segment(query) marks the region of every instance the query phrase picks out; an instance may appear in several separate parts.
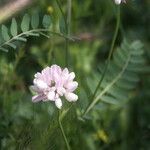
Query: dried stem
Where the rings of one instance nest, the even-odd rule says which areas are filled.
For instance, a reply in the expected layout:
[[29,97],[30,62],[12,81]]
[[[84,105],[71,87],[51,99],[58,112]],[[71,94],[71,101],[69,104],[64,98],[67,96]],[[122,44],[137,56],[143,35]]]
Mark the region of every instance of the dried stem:
[[9,3],[0,8],[0,24],[6,20],[11,17],[15,14],[23,9],[33,2],[33,0],[15,0],[17,1],[12,1]]

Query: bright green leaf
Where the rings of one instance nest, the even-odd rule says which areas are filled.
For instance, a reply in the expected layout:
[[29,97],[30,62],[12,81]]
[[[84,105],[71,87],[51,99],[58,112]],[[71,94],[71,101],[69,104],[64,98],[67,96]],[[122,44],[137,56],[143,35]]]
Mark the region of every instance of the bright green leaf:
[[1,47],[0,46],[0,50],[5,51],[3,52],[8,52],[8,49]]
[[30,18],[28,14],[25,14],[22,20],[21,24],[21,28],[23,32],[25,32],[29,30],[30,20]]
[[17,23],[14,17],[12,20],[12,21],[10,29],[12,36],[16,36],[17,34]]
[[39,25],[39,17],[38,13],[34,13],[32,16],[31,21],[31,25],[33,29],[36,29]]
[[14,39],[17,39],[15,40],[26,42],[28,40],[26,38],[22,37],[18,37]]
[[16,45],[12,43],[7,43],[6,45],[10,46],[11,48],[16,49]]
[[51,23],[51,17],[48,15],[44,15],[43,20],[43,25],[45,28],[49,28]]
[[11,38],[10,37],[8,34],[8,28],[4,25],[2,25],[2,36],[5,41],[7,41]]

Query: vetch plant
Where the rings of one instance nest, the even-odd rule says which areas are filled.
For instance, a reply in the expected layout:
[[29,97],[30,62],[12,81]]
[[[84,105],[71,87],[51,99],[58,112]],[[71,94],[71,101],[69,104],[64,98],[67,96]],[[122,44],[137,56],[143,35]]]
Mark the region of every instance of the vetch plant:
[[73,72],[69,73],[68,69],[67,68],[63,69],[56,65],[52,65],[51,67],[46,67],[45,70],[44,68],[40,74],[39,72],[35,74],[35,78],[33,81],[34,84],[35,85],[31,86],[32,90],[36,92],[37,94],[31,98],[33,102],[46,101],[54,101],[57,108],[61,109],[62,105],[62,101],[60,98],[60,97],[65,96],[66,100],[70,102],[72,102],[77,101],[78,97],[77,95],[73,93],[78,86],[78,83],[75,81],[73,81],[75,77],[75,73]]
[[[31,89],[37,93],[36,95],[32,97],[32,101],[34,102],[45,101],[54,101],[57,108],[61,109],[62,107],[62,101],[60,97],[65,96],[65,97],[69,102],[73,102],[77,101],[78,97],[77,95],[73,93],[78,86],[78,83],[75,81],[73,81],[75,77],[75,73],[73,72],[69,73],[68,69],[67,68],[63,69],[59,66],[57,65],[53,65],[50,67],[46,67],[45,70],[44,68],[40,74],[39,72],[35,74],[35,78],[33,81],[34,85],[30,87],[32,88]],[[63,127],[61,123],[62,118],[61,115],[61,111],[59,111],[58,114],[58,123],[68,150],[70,149],[70,147],[64,131]],[[67,110],[68,111],[70,108]]]
[[[64,33],[58,32],[53,31],[50,27],[53,26],[52,19],[51,21],[51,16],[47,15],[44,15],[42,19],[42,26],[40,26],[40,20],[41,22],[39,15],[36,13],[31,16],[30,16],[27,14],[24,15],[20,25],[14,17],[12,20],[10,28],[5,25],[1,25],[0,28],[0,49],[1,51],[8,52],[10,48],[15,49],[17,48],[18,44],[17,42],[19,41],[22,42],[27,42],[27,39],[30,37],[36,37],[43,36],[50,39],[51,35],[56,35],[59,37],[66,38],[64,39],[68,39],[72,40],[68,36],[63,34]],[[21,33],[19,29],[19,28],[21,28]],[[61,28],[60,29],[61,31]]]
[[[148,30],[142,30],[143,27],[133,29],[133,20],[131,20],[132,27],[130,28],[130,17],[125,13],[121,19],[121,4],[127,2],[126,0],[103,1],[99,2],[88,0],[81,5],[78,1],[67,0],[66,3],[59,0],[52,1],[52,5],[55,11],[49,16],[35,13],[31,15],[26,14],[22,17],[13,18],[11,23],[0,25],[0,51],[9,52],[0,54],[0,93],[0,149],[47,149],[76,150],[78,146],[80,150],[91,149],[116,149],[120,148],[131,149],[135,141],[135,149],[137,141],[135,136],[143,138],[142,129],[139,136],[135,134],[141,125],[140,119],[137,115],[144,110],[141,104],[145,103],[145,99],[149,100],[149,80],[142,79],[140,83],[141,72],[144,76],[149,73],[149,69],[146,65],[144,43],[139,40],[133,41],[133,37],[138,38],[138,34],[145,39],[143,35]],[[76,74],[68,69],[68,66],[75,69],[78,74],[78,81],[75,81]],[[91,39],[82,41],[84,35],[81,31],[87,32],[86,34]],[[33,9],[29,12],[42,12],[38,6],[38,10]],[[114,14],[109,15],[110,9],[116,9]],[[124,28],[126,19],[128,19],[128,28]],[[81,84],[77,95],[74,91],[78,88],[78,84]],[[76,43],[70,42],[81,38],[80,42]],[[56,62],[65,66],[64,68],[55,64]],[[138,22],[145,19],[136,17]],[[148,124],[146,121],[144,126],[148,129]],[[28,86],[34,94],[29,93]],[[109,32],[104,33],[106,26]],[[33,81],[33,85],[29,85],[30,81]],[[146,113],[149,105],[146,104]],[[88,23],[85,27],[86,22],[88,17]],[[149,54],[147,51],[147,56],[149,59]],[[109,37],[108,43],[107,38],[102,37]],[[109,34],[113,32],[114,27],[114,34]],[[113,40],[110,41],[111,35]],[[143,123],[143,116],[141,116],[142,121]],[[77,35],[77,39],[73,34]],[[24,46],[20,45],[24,42]],[[46,7],[47,2],[44,2]],[[134,131],[131,135],[131,130]],[[76,103],[78,99],[78,105]]]

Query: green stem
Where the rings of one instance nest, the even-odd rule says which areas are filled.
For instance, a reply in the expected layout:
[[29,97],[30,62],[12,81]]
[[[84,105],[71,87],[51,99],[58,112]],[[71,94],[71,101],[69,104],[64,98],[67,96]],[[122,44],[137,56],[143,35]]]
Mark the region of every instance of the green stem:
[[65,29],[67,33],[67,20],[63,11],[61,7],[61,5],[59,1],[60,0],[56,0],[56,2],[59,8],[63,18],[65,25]]
[[104,80],[105,75],[107,71],[109,64],[113,51],[116,39],[118,34],[120,23],[120,6],[118,6],[117,9],[117,19],[116,26],[114,34],[111,45],[108,57],[106,63],[106,67],[105,65],[104,72],[103,71],[102,76],[98,83],[98,84],[91,99],[91,102],[86,109],[83,114],[84,117],[92,108],[96,103],[95,104],[95,100],[94,100],[99,88],[100,88],[101,85],[103,80]]
[[69,143],[65,134],[61,121],[61,112],[59,111],[58,117],[58,121],[61,132],[65,142],[67,149],[67,150],[71,150],[69,144]]
[[70,39],[71,40],[75,40],[71,38],[60,33],[54,32],[48,29],[34,29],[32,30],[31,30],[21,33],[16,36],[12,37],[9,41],[7,41],[4,43],[0,45],[0,47],[1,47],[13,41],[14,40],[15,40],[19,37],[25,36],[31,33],[40,33],[41,35],[41,32],[48,32],[55,35],[62,37],[69,40]]
[[[70,36],[70,32],[71,20],[71,12],[72,4],[72,0],[67,0],[67,19],[66,20],[67,24],[66,29],[67,29],[66,34],[68,36]],[[69,57],[69,41],[70,40],[66,39],[66,65],[68,68],[68,64],[69,60],[68,61]]]
[[67,11],[67,36],[71,35],[70,34],[70,30],[71,22],[71,12],[72,4],[72,0],[68,0],[67,5],[68,10]]
[[[69,26],[68,28],[68,21],[67,23],[68,18],[67,20],[68,16],[67,14],[67,18],[65,15],[61,7],[61,5],[59,1],[60,0],[56,0],[57,4],[59,8],[65,24],[65,31],[67,36],[68,34],[68,30]],[[67,45],[69,45],[68,41],[70,41],[66,39],[65,41],[66,45],[65,43],[66,46],[65,51],[65,55],[66,67],[68,67],[68,50],[69,46]]]

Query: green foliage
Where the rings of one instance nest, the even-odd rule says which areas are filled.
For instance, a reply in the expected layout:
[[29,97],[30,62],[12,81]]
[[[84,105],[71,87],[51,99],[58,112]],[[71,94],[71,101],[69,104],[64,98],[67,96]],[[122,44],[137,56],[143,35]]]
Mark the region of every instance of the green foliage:
[[[51,31],[48,29],[50,25],[51,23],[52,25],[51,18],[49,15],[45,15],[43,18],[43,27],[45,28],[40,28],[39,25],[39,15],[37,14],[32,14],[34,15],[30,18],[31,17],[27,14],[26,13],[23,17],[22,22],[21,20],[21,25],[18,24],[15,18],[13,18],[11,24],[10,29],[10,33],[9,32],[9,28],[8,28],[4,25],[1,26],[1,31],[2,35],[1,39],[3,39],[0,43],[0,50],[7,52],[8,52],[9,47],[10,47],[14,49],[18,48],[17,47],[17,45],[16,41],[19,41],[26,42],[28,37],[30,36],[34,36],[37,37],[41,35],[47,37],[49,37],[46,33]],[[20,25],[22,33],[21,31],[19,34],[19,30],[18,28]],[[9,33],[10,34],[12,35],[10,37]],[[30,26],[31,23],[31,28]]]
[[13,18],[12,21],[10,29],[12,36],[17,36],[18,31],[17,30],[17,23],[15,18]]
[[1,28],[2,31],[2,35],[4,40],[7,41],[11,38],[10,37],[8,34],[8,30],[6,26],[4,25],[3,24]]
[[61,33],[66,33],[66,25],[64,19],[65,18],[61,18],[59,21],[59,28]]
[[39,14],[38,13],[34,13],[32,16],[31,23],[32,28],[34,29],[38,28],[39,24]]
[[22,32],[25,32],[29,30],[30,18],[28,14],[25,14],[23,17],[21,24],[21,28]]
[[140,41],[136,41],[134,42],[130,45],[128,42],[124,41],[120,48],[119,48],[114,52],[113,59],[110,63],[107,74],[106,75],[101,87],[100,94],[97,95],[96,99],[99,99],[104,102],[112,104],[124,104],[129,98],[131,91],[136,88],[137,83],[139,80],[139,72],[144,73],[145,64],[145,60],[143,56],[144,51],[143,50],[143,46],[141,42]]
[[[113,55],[113,59],[109,62],[109,66],[107,72],[101,85],[98,93],[91,104],[87,109],[86,114],[94,107],[94,105],[98,110],[98,106],[95,106],[98,101],[106,103],[115,105],[122,106],[131,98],[131,94],[134,89],[135,89],[137,84],[139,80],[139,73],[144,73],[145,69],[146,69],[144,55],[143,57],[144,52],[142,43],[140,41],[136,41],[130,44],[126,41],[124,39],[124,41],[121,45],[121,47],[116,50]],[[105,66],[101,66],[100,70],[102,74]]]
[[51,23],[51,17],[49,15],[45,15],[43,18],[43,26],[46,28],[50,27]]

